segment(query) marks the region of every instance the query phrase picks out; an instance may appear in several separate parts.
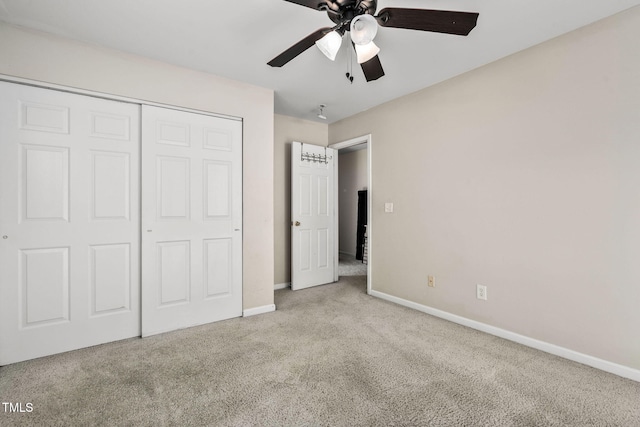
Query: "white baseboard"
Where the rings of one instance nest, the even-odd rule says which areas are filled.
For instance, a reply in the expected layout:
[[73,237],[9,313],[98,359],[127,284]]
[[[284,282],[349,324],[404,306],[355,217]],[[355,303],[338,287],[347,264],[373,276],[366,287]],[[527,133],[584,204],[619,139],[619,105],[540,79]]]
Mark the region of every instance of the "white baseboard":
[[450,321],[462,325],[493,335],[567,359],[629,379],[640,382],[640,370],[611,362],[542,341],[466,318],[397,297],[382,292],[371,290],[370,295]]
[[355,257],[356,255],[356,253],[352,253],[344,251],[339,251],[339,254],[347,255],[348,256]]
[[274,290],[277,290],[289,288],[291,287],[291,282],[287,282],[285,283],[275,284],[274,286]]
[[268,305],[243,310],[243,317],[247,317],[266,313],[272,312],[276,310],[276,308],[275,304],[272,304]]

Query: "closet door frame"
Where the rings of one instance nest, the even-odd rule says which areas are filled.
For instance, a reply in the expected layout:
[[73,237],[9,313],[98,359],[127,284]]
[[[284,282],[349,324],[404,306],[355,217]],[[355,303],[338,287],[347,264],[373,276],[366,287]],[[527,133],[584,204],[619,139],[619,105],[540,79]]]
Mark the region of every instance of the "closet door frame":
[[[0,82],[4,82],[67,93],[77,95],[137,105],[139,109],[138,145],[137,174],[130,177],[138,181],[138,198],[137,202],[139,231],[138,236],[138,245],[135,252],[132,256],[137,260],[138,266],[136,272],[137,278],[138,294],[139,298],[135,302],[138,309],[138,332],[136,336],[141,336],[141,330],[140,325],[142,321],[142,314],[140,309],[141,303],[141,282],[142,278],[141,265],[141,253],[140,244],[143,232],[141,218],[142,214],[141,210],[141,199],[143,190],[140,185],[141,181],[141,165],[144,154],[141,137],[142,109],[143,106],[150,106],[170,109],[177,111],[191,113],[208,116],[240,122],[242,128],[242,118],[234,116],[215,113],[172,105],[147,101],[134,98],[115,95],[56,84],[28,79],[9,75],[0,74]],[[243,257],[242,238],[240,238],[240,256]],[[241,297],[240,307],[239,316],[243,316],[242,299]],[[242,294],[243,288],[243,282],[241,279],[240,291]],[[241,185],[240,198],[242,200],[243,190]],[[241,156],[240,164],[241,168],[243,162]],[[239,215],[241,220],[243,215]],[[242,265],[242,259],[239,264]]]

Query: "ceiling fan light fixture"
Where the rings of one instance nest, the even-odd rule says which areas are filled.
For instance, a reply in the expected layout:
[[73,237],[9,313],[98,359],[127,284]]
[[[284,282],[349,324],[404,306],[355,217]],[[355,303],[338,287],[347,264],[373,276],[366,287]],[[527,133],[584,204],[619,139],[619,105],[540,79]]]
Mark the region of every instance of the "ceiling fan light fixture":
[[376,19],[372,16],[368,14],[362,14],[353,18],[350,25],[350,33],[352,41],[357,45],[367,45],[374,39],[377,33],[378,25]]
[[341,46],[342,40],[342,36],[336,31],[331,31],[323,37],[315,42],[320,51],[331,60],[334,61],[339,50]]
[[356,44],[355,48],[357,56],[357,62],[360,64],[364,63],[370,60],[376,56],[380,52],[380,48],[372,41],[365,45]]

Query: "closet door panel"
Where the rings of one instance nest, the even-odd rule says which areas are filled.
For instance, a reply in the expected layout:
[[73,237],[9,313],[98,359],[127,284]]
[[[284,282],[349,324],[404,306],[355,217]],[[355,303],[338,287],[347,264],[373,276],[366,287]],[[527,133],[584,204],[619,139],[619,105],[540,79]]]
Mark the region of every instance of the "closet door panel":
[[242,122],[233,120],[143,105],[142,144],[143,155],[142,202],[143,209],[142,262],[142,335],[145,336],[225,319],[242,316]]
[[139,226],[139,106],[0,81],[0,236],[0,365],[140,335]]

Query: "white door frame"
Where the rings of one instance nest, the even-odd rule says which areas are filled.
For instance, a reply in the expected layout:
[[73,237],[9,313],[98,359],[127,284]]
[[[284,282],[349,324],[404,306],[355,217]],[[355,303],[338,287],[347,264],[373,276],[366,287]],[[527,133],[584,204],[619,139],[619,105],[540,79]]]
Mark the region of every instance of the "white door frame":
[[[374,256],[371,243],[373,234],[372,213],[372,134],[368,134],[329,145],[328,147],[338,150],[349,147],[365,143],[367,144],[367,188],[368,192],[367,203],[367,238],[368,242],[367,283],[367,294],[371,294],[372,288],[372,265]],[[334,188],[335,207],[334,211],[335,219],[335,236],[334,240],[335,247],[334,280],[338,282],[339,276],[338,268],[339,246],[339,217],[339,207],[338,200],[339,196],[338,165],[336,161]]]

